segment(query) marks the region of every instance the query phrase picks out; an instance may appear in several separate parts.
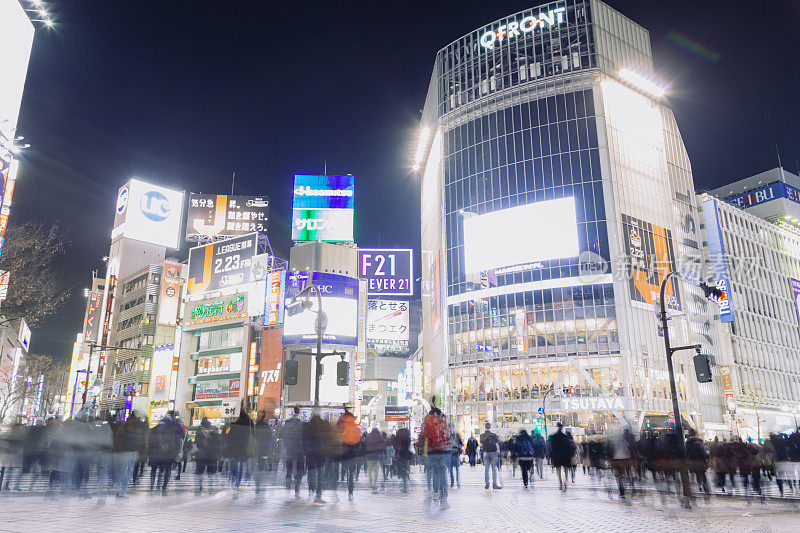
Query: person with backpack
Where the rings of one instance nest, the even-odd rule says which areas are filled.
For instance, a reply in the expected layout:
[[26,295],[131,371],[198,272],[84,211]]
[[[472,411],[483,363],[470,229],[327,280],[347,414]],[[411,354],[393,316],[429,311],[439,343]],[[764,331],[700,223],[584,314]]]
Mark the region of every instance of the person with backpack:
[[531,437],[534,445],[533,454],[536,470],[536,474],[538,474],[541,480],[543,477],[543,465],[546,452],[546,443],[540,432],[537,430],[533,432]]
[[150,478],[150,491],[153,492],[157,473],[162,476],[161,494],[166,497],[172,466],[177,460],[182,448],[184,437],[183,426],[177,421],[175,413],[171,411],[150,431],[148,442],[148,450],[151,469]]
[[503,489],[498,483],[498,469],[499,439],[497,435],[491,431],[491,423],[485,422],[485,432],[480,435],[480,440],[482,452],[482,460],[484,465],[485,477],[485,489],[489,489],[490,483],[490,469],[492,476],[492,489]]
[[348,496],[349,501],[353,501],[354,497],[354,484],[356,473],[357,461],[360,453],[361,445],[361,431],[356,423],[355,417],[346,409],[337,422],[336,427],[336,431],[342,446],[342,465],[343,471],[346,471],[347,480]]
[[234,499],[238,498],[239,490],[246,463],[250,458],[254,457],[256,453],[253,432],[253,424],[250,418],[242,408],[239,416],[236,421],[231,424],[229,432],[226,439],[226,454],[229,458],[230,464],[232,486],[234,490],[233,497]]
[[447,500],[446,467],[450,457],[450,434],[444,414],[434,405],[433,405],[423,421],[420,436],[423,445],[423,449],[428,459],[428,465],[431,475],[433,494],[434,499],[438,496],[441,510],[450,508]]
[[460,473],[461,455],[463,452],[463,442],[462,438],[456,429],[455,424],[450,423],[450,457],[448,463],[448,468],[450,480],[450,487],[452,488],[455,482],[460,489]]
[[[529,479],[529,473],[532,468],[535,454],[534,441],[525,429],[521,429],[514,441],[515,449],[514,451],[520,468],[524,487],[524,491],[528,489]],[[529,480],[533,480],[532,474]]]

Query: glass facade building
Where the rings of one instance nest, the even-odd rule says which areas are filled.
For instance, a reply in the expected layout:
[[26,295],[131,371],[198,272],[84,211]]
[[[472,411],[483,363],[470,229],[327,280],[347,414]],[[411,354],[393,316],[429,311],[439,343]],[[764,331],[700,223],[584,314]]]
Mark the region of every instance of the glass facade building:
[[[686,222],[695,209],[691,169],[671,112],[658,99],[625,82],[618,72],[626,68],[653,77],[648,32],[601,2],[574,0],[543,4],[489,24],[444,47],[437,55],[424,109],[418,153],[422,179],[423,363],[426,377],[425,390],[456,419],[460,430],[468,434],[488,419],[510,430],[558,419],[579,432],[605,431],[618,424],[641,425],[645,415],[666,415],[670,410],[666,364],[653,313],[653,300],[662,277],[681,260],[699,259],[699,225]],[[713,313],[692,290],[673,284],[666,286],[670,308],[683,314],[672,321],[676,341],[703,342],[713,348],[715,337],[709,322]],[[697,387],[688,359],[676,358],[679,394],[686,407],[685,417],[695,426],[722,419],[716,389]],[[573,252],[556,252],[567,239]],[[570,209],[551,212],[554,200]],[[707,398],[705,410],[697,408],[696,398]]]

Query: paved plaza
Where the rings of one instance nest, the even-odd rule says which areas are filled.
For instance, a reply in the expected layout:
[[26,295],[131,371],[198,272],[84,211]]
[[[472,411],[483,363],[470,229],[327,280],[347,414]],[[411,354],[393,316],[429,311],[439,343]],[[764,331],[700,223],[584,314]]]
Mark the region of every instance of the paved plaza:
[[414,471],[414,489],[403,495],[396,483],[389,483],[385,489],[374,494],[365,486],[363,476],[357,487],[354,501],[349,503],[345,490],[324,492],[325,505],[311,503],[304,485],[299,499],[275,484],[268,490],[266,502],[257,503],[252,485],[245,486],[237,500],[231,491],[221,488],[212,494],[194,495],[194,476],[187,472],[167,497],[149,495],[140,484],[124,501],[109,496],[101,506],[96,495],[90,501],[71,496],[48,499],[42,482],[33,493],[2,493],[0,500],[0,532],[41,531],[162,531],[172,532],[223,531],[355,531],[593,531],[604,532],[621,531],[788,532],[800,530],[800,500],[792,498],[748,502],[742,497],[713,497],[707,502],[700,498],[692,510],[681,509],[673,494],[664,500],[652,490],[628,500],[620,500],[611,486],[578,473],[575,484],[565,493],[560,492],[551,474],[548,479],[536,481],[532,490],[524,491],[519,477],[510,477],[510,469],[503,468],[503,490],[484,490],[482,469],[462,468],[462,486],[449,492],[450,509],[441,510],[437,502],[427,502],[423,474]]

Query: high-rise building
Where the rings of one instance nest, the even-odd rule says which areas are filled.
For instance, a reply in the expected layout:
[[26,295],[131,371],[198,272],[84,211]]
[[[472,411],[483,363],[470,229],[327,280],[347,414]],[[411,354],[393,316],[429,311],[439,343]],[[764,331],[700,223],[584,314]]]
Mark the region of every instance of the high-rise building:
[[726,411],[725,419],[733,433],[745,438],[764,438],[770,431],[785,431],[797,424],[794,415],[800,407],[800,265],[800,230],[787,216],[796,201],[777,192],[793,189],[790,183],[798,178],[775,169],[753,178],[770,176],[764,180],[750,179],[753,186],[743,191],[734,184],[716,190],[729,193],[726,202],[705,194],[700,197],[704,223],[704,242],[716,285],[726,292],[720,305],[718,326],[720,343],[715,355]]
[[[415,163],[421,174],[424,392],[454,416],[461,431],[468,433],[489,419],[508,429],[558,419],[580,432],[604,431],[617,425],[668,425],[672,408],[664,348],[653,310],[663,278],[681,264],[702,261],[702,245],[691,168],[674,116],[666,104],[653,67],[648,31],[598,0],[568,0],[543,4],[494,21],[452,42],[437,53],[424,109]],[[673,279],[665,285],[673,346],[699,344],[711,354],[717,348],[713,320],[717,309],[697,287]],[[688,425],[726,432],[719,383],[697,384],[692,366],[693,351],[675,354],[675,370],[682,414]]]
[[800,177],[780,167],[763,172],[708,191],[709,195],[722,199],[745,210],[752,215],[788,228],[800,228]]

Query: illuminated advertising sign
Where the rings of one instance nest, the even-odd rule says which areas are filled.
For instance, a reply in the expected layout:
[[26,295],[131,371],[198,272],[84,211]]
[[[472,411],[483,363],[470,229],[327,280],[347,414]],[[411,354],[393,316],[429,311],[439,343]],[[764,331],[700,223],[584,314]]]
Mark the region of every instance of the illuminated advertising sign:
[[0,270],[0,303],[7,298],[9,281],[10,279],[10,274],[8,271]]
[[413,296],[413,249],[358,249],[358,277],[368,281],[368,296]]
[[722,295],[717,299],[720,315],[720,321],[724,323],[734,322],[735,317],[730,289],[730,280],[722,235],[718,217],[716,198],[706,198],[703,202],[703,213],[711,265],[716,287],[722,291]]
[[115,221],[112,239],[120,236],[170,248],[178,248],[180,244],[180,230],[182,221],[184,193],[133,179],[118,190]]
[[232,379],[225,379],[202,381],[196,382],[195,395],[195,400],[216,399],[236,397],[240,396],[241,382],[241,378],[234,378]]
[[269,214],[269,198],[262,197],[202,194],[191,193],[189,203],[187,218],[186,234],[189,239],[200,237],[240,236],[255,232],[266,233]]
[[493,49],[495,45],[506,40],[511,40],[517,37],[533,33],[535,29],[544,30],[548,30],[554,26],[562,24],[565,20],[566,7],[559,7],[544,13],[540,12],[537,16],[531,15],[524,17],[517,21],[510,21],[482,34],[480,38],[480,42],[481,46],[487,49]]
[[[654,302],[658,301],[661,282],[668,273],[676,270],[671,231],[627,215],[622,213],[624,249],[627,255],[629,286],[632,300],[653,306]],[[667,285],[665,293],[665,302],[668,309],[679,311],[681,306],[678,290],[677,278],[673,278]]]
[[159,300],[158,323],[164,325],[174,326],[177,322],[177,317],[180,298],[179,292],[180,290],[182,265],[176,263],[166,262],[163,266],[163,271],[161,285],[161,292]]
[[440,252],[437,250],[434,262],[431,264],[430,273],[430,281],[431,285],[429,298],[430,302],[431,316],[431,324],[434,334],[438,334],[441,324],[442,303],[441,296],[441,277]]
[[0,131],[9,132],[6,136],[13,137],[16,128],[28,67],[34,34],[34,27],[20,2],[13,0],[2,0],[0,4],[0,50],[3,50],[2,81],[0,88]]
[[223,298],[217,298],[200,301],[187,303],[187,310],[189,315],[187,318],[186,326],[193,326],[205,324],[217,323],[243,319],[247,317],[247,312],[246,299],[244,294],[236,294]]
[[169,396],[172,362],[174,354],[174,345],[170,344],[161,345],[155,346],[151,364],[151,373],[149,391],[149,420],[154,421],[158,421],[166,415]]
[[368,304],[366,340],[374,344],[388,344],[403,347],[408,347],[409,337],[410,307],[408,302],[395,300],[385,300],[369,299]]
[[314,175],[296,175],[294,182],[292,225],[292,241],[301,241],[352,242],[354,235],[353,219],[354,207],[354,179],[353,175],[336,176]]
[[[327,318],[327,326],[322,336],[324,342],[357,346],[358,300],[359,280],[345,276],[326,273],[302,271],[292,271],[287,274],[286,289],[286,305],[292,303],[294,296],[305,288],[310,278],[312,283],[318,287],[322,296],[322,308]],[[317,338],[315,327],[319,306],[316,294],[313,290],[307,293],[311,307],[292,314],[285,310],[284,319],[283,340],[284,344],[315,343]]]
[[776,182],[756,190],[740,195],[728,198],[727,201],[737,206],[745,209],[778,199],[787,199],[796,203],[800,203],[800,190],[797,189],[785,183],[780,182]]
[[8,222],[16,177],[18,172],[19,162],[12,158],[10,161],[2,162],[5,167],[2,172],[3,185],[2,198],[2,202],[0,205],[0,253],[1,253]]
[[273,416],[275,405],[280,403],[283,379],[282,374],[283,351],[282,334],[279,328],[265,329],[261,333],[262,337],[259,367],[260,382],[258,392],[259,396],[258,401],[259,411],[265,411],[269,417]]
[[252,258],[257,254],[258,233],[254,233],[245,236],[229,239],[190,249],[189,256],[187,295],[198,295],[205,292],[241,286],[250,282]]
[[[465,213],[463,221],[465,262],[464,267],[466,273],[471,274],[492,270],[503,267],[541,261],[575,257],[579,256],[579,247],[575,201],[572,196],[557,199],[542,201],[500,210],[480,215],[469,216]],[[536,231],[529,230],[537,227]]]
[[103,294],[102,291],[92,291],[88,302],[85,316],[83,332],[83,338],[88,341],[97,341],[100,333],[100,322],[102,299]]
[[264,325],[269,326],[275,326],[283,323],[284,318],[283,313],[284,293],[286,274],[285,270],[269,272],[267,279],[266,315]]

